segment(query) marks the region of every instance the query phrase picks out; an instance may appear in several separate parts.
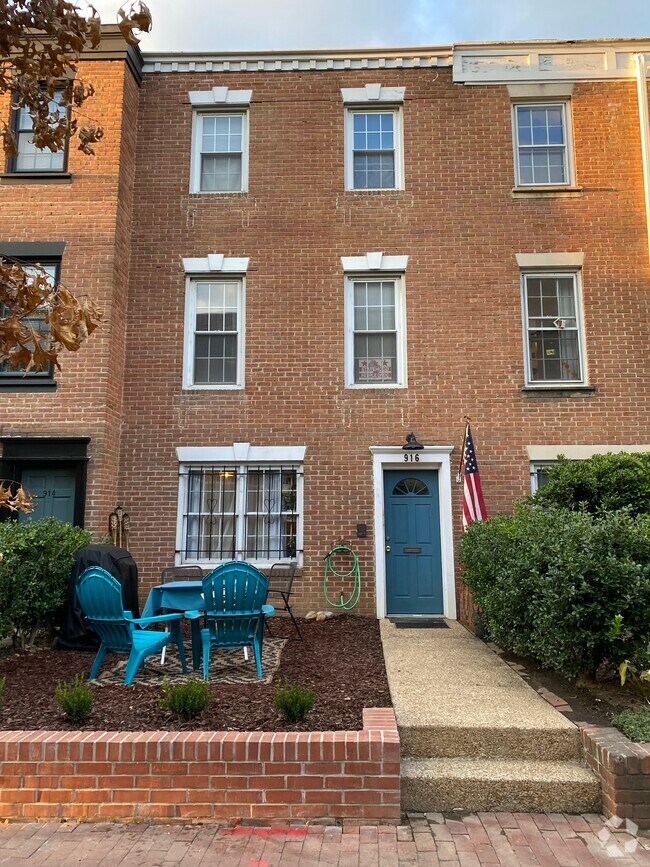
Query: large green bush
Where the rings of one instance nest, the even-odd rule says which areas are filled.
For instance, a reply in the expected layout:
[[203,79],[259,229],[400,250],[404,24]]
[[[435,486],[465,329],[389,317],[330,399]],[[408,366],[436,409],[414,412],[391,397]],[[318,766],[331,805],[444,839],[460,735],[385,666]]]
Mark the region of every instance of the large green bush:
[[34,641],[39,629],[51,625],[57,612],[65,601],[68,580],[73,563],[73,555],[76,550],[90,542],[90,532],[62,522],[54,518],[37,520],[20,522],[12,520],[0,524],[0,551],[3,555],[0,561],[0,637],[11,635],[15,643],[23,648]]
[[[461,541],[460,550],[465,579],[478,605],[483,609],[489,630],[498,644],[517,653],[530,656],[570,678],[596,671],[603,661],[616,666],[631,657],[645,661],[650,635],[650,515],[631,515],[624,510],[597,515],[553,506],[541,509],[533,503],[517,505],[514,513],[471,524]],[[622,628],[613,629],[615,620]]]
[[548,482],[534,495],[534,501],[540,505],[549,506],[553,505],[574,510],[584,509],[592,513],[597,513],[627,508],[633,514],[650,513],[650,452],[596,455],[587,460],[569,460],[561,457],[557,464],[546,468]]

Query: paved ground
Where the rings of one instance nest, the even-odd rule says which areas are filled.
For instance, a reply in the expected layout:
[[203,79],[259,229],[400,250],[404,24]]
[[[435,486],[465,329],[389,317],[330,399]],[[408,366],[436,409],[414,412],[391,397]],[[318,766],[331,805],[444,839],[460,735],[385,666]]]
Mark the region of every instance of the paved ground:
[[477,729],[495,730],[502,738],[505,730],[541,731],[554,732],[560,737],[567,732],[575,733],[574,725],[560,714],[482,642],[466,630],[459,622],[447,620],[447,629],[399,629],[387,619],[379,621],[390,690],[399,726],[448,728],[456,732],[460,728],[473,730],[473,740]]
[[502,867],[578,867],[611,863],[624,867],[650,864],[650,838],[617,831],[610,833],[599,816],[574,816],[534,814],[481,813],[444,817],[440,814],[410,815],[408,824],[397,828],[388,826],[336,827],[305,826],[258,828],[220,828],[216,826],[81,824],[0,824],[0,865],[15,867],[22,865],[91,865],[95,867],[194,867],[207,865],[218,867],[273,867],[286,864],[307,865],[325,864],[353,867],[407,864],[473,867],[498,864]]

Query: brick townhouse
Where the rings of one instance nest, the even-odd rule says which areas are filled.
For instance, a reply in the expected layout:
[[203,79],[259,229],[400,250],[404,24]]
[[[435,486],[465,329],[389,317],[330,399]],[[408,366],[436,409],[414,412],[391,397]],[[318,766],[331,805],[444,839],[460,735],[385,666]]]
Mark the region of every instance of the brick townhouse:
[[[235,556],[261,564],[298,560],[297,609],[322,607],[323,557],[339,541],[352,545],[361,560],[362,589],[358,612],[369,614],[442,614],[470,621],[470,603],[455,575],[455,543],[461,530],[462,487],[455,480],[465,414],[471,418],[488,511],[505,511],[544,479],[544,467],[562,453],[579,459],[599,451],[648,449],[647,301],[650,282],[648,235],[650,164],[645,67],[650,42],[630,41],[462,44],[454,47],[275,53],[139,55],[108,27],[100,51],[85,58],[81,71],[98,89],[89,111],[107,130],[96,156],[39,154],[29,147],[29,118],[15,117],[22,150],[0,179],[3,220],[0,253],[46,264],[65,285],[92,296],[104,309],[105,322],[78,354],[65,357],[63,371],[1,376],[3,475],[22,481],[39,498],[37,514],[57,514],[104,534],[109,513],[119,502],[131,516],[131,550],[140,567],[142,596],[170,563],[199,563],[204,569]],[[402,448],[412,431],[424,449]]]

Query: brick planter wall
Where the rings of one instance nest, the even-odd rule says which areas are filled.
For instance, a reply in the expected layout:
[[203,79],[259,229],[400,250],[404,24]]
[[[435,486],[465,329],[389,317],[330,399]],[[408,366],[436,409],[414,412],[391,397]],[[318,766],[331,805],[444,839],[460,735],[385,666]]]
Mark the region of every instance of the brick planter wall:
[[597,727],[582,727],[582,739],[585,759],[590,768],[600,777],[603,797],[603,808],[607,815],[633,820],[640,828],[650,828],[650,744],[642,744],[634,743],[615,728]]
[[22,819],[151,820],[336,818],[397,822],[400,816],[400,745],[394,712],[389,709],[364,710],[362,731],[289,733],[243,732],[122,732],[0,731],[0,818]]

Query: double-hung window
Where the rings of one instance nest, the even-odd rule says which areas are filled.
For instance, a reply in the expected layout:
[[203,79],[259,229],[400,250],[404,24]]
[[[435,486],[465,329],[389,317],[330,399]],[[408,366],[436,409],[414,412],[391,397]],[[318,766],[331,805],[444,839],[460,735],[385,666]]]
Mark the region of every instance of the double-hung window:
[[406,382],[404,286],[402,276],[381,275],[381,277],[373,276],[348,277],[346,284],[346,386],[351,387],[373,387],[404,386]]
[[548,476],[547,472],[548,468],[557,465],[557,461],[547,461],[543,462],[535,462],[530,464],[531,488],[531,493],[534,494],[548,482]]
[[[7,361],[0,363],[0,386],[17,385],[28,387],[39,384],[47,387],[50,383],[54,388],[54,366],[51,362],[47,362],[40,366],[36,365],[27,370],[24,364],[11,368]],[[48,309],[47,305],[36,307],[24,321],[33,328],[35,333],[40,335],[40,344],[46,348],[49,338],[49,327],[46,321]],[[59,280],[60,262],[56,261],[38,263],[48,277],[48,281],[54,289]],[[24,270],[29,274],[35,273],[35,265],[28,262],[22,262]],[[0,306],[0,318],[5,318],[7,314],[7,308]]]
[[191,192],[220,193],[235,193],[247,190],[248,158],[248,111],[230,112],[195,112],[194,119]]
[[523,104],[517,103],[513,104],[513,120],[515,144],[516,182],[517,186],[567,186],[573,183],[573,164],[571,148],[570,102]]
[[[65,172],[67,159],[67,136],[63,149],[54,152],[47,148],[37,148],[33,140],[33,123],[29,112],[25,106],[14,109],[13,116],[13,124],[17,153],[9,159],[8,171],[12,173],[35,172]],[[53,124],[61,123],[68,124],[67,109],[61,108],[60,103],[63,94],[63,90],[57,90],[49,103],[50,116]]]
[[551,273],[523,272],[522,279],[525,343],[526,385],[530,386],[549,385],[562,386],[585,383],[584,341],[582,323],[580,280],[579,272]]
[[302,516],[302,465],[233,463],[219,466],[190,464],[181,466],[180,502],[182,511],[180,526],[180,562],[214,563],[235,559],[243,559],[259,563],[295,560],[301,554]]
[[352,189],[395,189],[398,185],[397,180],[398,174],[397,155],[398,111],[367,111],[350,111],[352,155]]
[[184,381],[185,388],[207,389],[214,388],[243,388],[244,342],[244,277],[205,277],[189,278],[187,288]]
[[345,157],[346,189],[353,190],[386,190],[403,188],[402,115],[400,108],[386,109],[348,109],[346,113],[346,153]]

